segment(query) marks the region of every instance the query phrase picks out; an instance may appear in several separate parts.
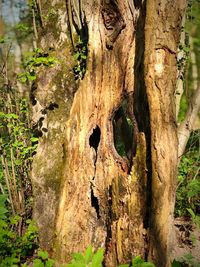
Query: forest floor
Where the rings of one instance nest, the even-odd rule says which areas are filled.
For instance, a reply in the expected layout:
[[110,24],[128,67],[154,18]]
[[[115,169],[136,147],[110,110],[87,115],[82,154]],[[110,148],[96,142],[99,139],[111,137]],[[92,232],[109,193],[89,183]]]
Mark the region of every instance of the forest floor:
[[185,261],[189,261],[193,262],[198,263],[200,264],[200,226],[199,228],[194,225],[191,221],[186,218],[176,218],[175,221],[175,244],[176,244],[173,250],[173,259],[174,257],[177,261],[181,261],[184,259],[188,259]]

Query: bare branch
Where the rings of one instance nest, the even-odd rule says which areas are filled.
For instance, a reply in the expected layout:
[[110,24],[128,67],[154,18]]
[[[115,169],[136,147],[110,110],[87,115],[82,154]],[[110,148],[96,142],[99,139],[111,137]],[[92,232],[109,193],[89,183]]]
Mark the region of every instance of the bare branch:
[[193,129],[195,121],[197,117],[198,113],[200,109],[200,86],[196,89],[198,90],[195,90],[188,108],[184,121],[182,122],[181,123],[178,128],[178,137],[179,143],[178,150],[178,154],[179,160],[183,154],[185,150],[185,148],[191,132]]

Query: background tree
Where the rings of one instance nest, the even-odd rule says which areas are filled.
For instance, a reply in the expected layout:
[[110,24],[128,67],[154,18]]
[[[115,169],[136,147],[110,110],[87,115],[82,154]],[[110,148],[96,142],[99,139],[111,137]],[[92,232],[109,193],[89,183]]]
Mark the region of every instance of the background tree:
[[182,29],[182,36],[179,47],[179,56],[182,55],[178,59],[179,77],[176,95],[176,99],[179,104],[177,104],[177,120],[179,125],[178,129],[179,137],[179,170],[177,192],[176,211],[175,209],[176,216],[185,216],[192,215],[193,220],[199,225],[199,204],[200,206],[199,197],[200,188],[199,171],[199,164],[200,160],[199,155],[199,105],[200,102],[199,97],[200,92],[199,81],[199,65],[200,59],[198,50],[199,44],[200,16],[198,11],[200,6],[200,2],[195,0],[193,1],[188,1],[188,5]]

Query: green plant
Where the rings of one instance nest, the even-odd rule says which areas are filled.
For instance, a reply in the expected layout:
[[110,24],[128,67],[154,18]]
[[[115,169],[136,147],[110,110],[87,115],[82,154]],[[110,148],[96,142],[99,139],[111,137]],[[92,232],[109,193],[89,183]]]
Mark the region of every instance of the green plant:
[[154,267],[156,266],[152,263],[149,262],[145,262],[143,259],[142,260],[140,256],[137,256],[132,260],[131,265],[127,264],[123,264],[118,266],[119,267]]
[[152,263],[148,262],[145,262],[143,259],[142,260],[140,256],[135,257],[132,261],[132,267],[154,267],[156,266]]
[[44,16],[44,19],[47,21],[53,19],[56,15],[57,17],[57,11],[53,8],[49,8],[48,12],[46,16]]
[[86,71],[87,55],[88,52],[87,47],[87,42],[86,40],[82,40],[79,35],[79,38],[77,44],[75,48],[75,51],[73,56],[76,62],[76,63],[73,69],[74,70],[75,78],[76,79],[83,79],[84,76]]
[[[93,248],[91,247],[93,246],[89,246],[86,250],[85,253],[77,253],[73,254],[73,258],[71,262],[72,263],[62,265],[62,267],[102,267],[103,265],[104,249],[102,248],[98,249],[96,253],[95,253]],[[117,266],[120,267],[155,267],[155,265],[149,262],[145,262],[139,255],[132,260],[131,265],[129,264],[124,264]]]
[[200,207],[200,194],[199,165],[199,130],[192,133],[187,145],[185,154],[182,156],[181,161],[179,166],[178,181],[176,196],[176,200],[175,215],[178,216],[189,216],[198,224],[199,217],[198,215]]
[[49,55],[49,53],[45,52],[41,49],[39,48],[37,48],[32,52],[27,53],[24,59],[23,66],[25,70],[26,71],[19,74],[18,75],[18,80],[19,80],[23,83],[25,83],[29,81],[34,81],[36,78],[37,71],[40,66],[51,67],[55,65],[58,61],[55,57]]
[[[32,220],[28,220],[32,214],[32,190],[29,176],[32,157],[36,150],[38,140],[33,136],[29,121],[29,110],[28,103],[25,97],[27,90],[23,90],[23,97],[19,92],[15,72],[18,67],[15,56],[13,53],[16,42],[21,48],[22,39],[29,37],[31,38],[26,40],[26,44],[32,37],[28,34],[32,32],[32,28],[28,22],[32,20],[25,9],[23,9],[23,15],[19,10],[20,23],[13,25],[6,24],[5,31],[8,29],[14,31],[14,33],[6,32],[6,38],[0,36],[1,52],[1,58],[0,65],[1,69],[0,76],[0,160],[0,249],[0,267],[11,267],[18,266],[25,261],[27,257],[31,257],[38,246],[38,237],[36,225]],[[18,1],[21,7],[23,1]],[[15,41],[11,45],[11,39]]]
[[32,30],[33,32],[31,25],[30,27],[30,23],[26,23],[28,22],[24,23],[21,22],[19,23],[14,26],[14,30],[16,34],[16,36],[19,41],[23,41],[24,40],[32,34]]
[[26,99],[22,98],[17,100],[16,102],[12,101],[7,101],[4,97],[4,102],[8,103],[4,112],[0,112],[0,117],[1,121],[0,123],[1,135],[0,142],[1,158],[0,177],[1,191],[8,193],[11,208],[13,215],[20,214],[26,214],[26,208],[25,201],[29,202],[31,195],[29,192],[31,191],[31,187],[29,178],[29,174],[32,157],[36,150],[37,146],[38,138],[34,137],[30,128],[28,124],[28,107]]
[[24,261],[28,256],[32,255],[34,251],[37,247],[38,237],[37,228],[34,222],[30,220],[26,222],[27,228],[23,235],[20,235],[16,230],[16,226],[21,219],[20,215],[8,217],[9,212],[6,206],[7,195],[0,195],[0,253],[0,267],[17,267],[19,263]]
[[100,248],[95,254],[93,249],[90,245],[85,252],[86,253],[77,253],[73,254],[73,258],[71,262],[71,263],[61,266],[63,267],[101,267],[102,265],[104,250],[105,249]]
[[187,208],[187,210],[191,216],[193,222],[199,227],[200,227],[200,216],[194,213],[194,212],[191,208]]
[[200,267],[200,262],[199,264],[191,253],[187,253],[189,254],[186,254],[179,260],[178,261],[174,260],[171,266],[174,267]]
[[[36,267],[53,267],[54,265],[54,260],[50,259],[48,253],[48,252],[40,250],[38,250],[37,254],[37,258],[33,261],[33,265],[31,266]],[[25,267],[29,265],[25,264],[21,267]]]
[[0,36],[0,44],[6,43],[5,42],[5,38],[2,36]]

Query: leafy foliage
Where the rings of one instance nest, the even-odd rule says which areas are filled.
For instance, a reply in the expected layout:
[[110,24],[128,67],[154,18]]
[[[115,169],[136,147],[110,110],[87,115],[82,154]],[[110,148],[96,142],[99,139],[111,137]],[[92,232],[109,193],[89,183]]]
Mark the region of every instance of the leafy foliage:
[[[53,267],[54,265],[54,260],[50,259],[48,253],[46,251],[38,250],[38,251],[36,259],[33,260],[33,264],[30,266],[35,267]],[[23,267],[28,267],[27,263],[26,263],[21,266]]]
[[178,182],[178,186],[176,196],[176,206],[175,210],[176,216],[191,216],[195,223],[199,224],[198,221],[199,221],[200,203],[200,189],[199,170],[200,172],[199,165],[200,156],[199,153],[199,132],[197,131],[191,135],[186,148],[186,153],[182,157],[179,167]]
[[23,65],[26,71],[21,73],[18,75],[18,79],[23,83],[25,83],[29,81],[34,81],[36,78],[37,71],[39,66],[51,67],[57,63],[58,61],[55,57],[48,55],[50,54],[41,50],[43,49],[37,48],[32,52],[29,52],[24,59]]
[[[1,132],[0,145],[1,156],[0,177],[1,191],[8,193],[8,195],[13,215],[18,214],[24,214],[24,216],[31,217],[31,208],[30,203],[32,195],[31,190],[31,185],[29,177],[29,173],[33,155],[36,151],[38,139],[32,135],[32,131],[28,123],[28,105],[25,98],[13,99],[13,89],[10,87],[10,93],[5,95],[2,94],[1,103],[3,111],[0,114],[0,128]],[[4,106],[5,102],[7,106]],[[15,96],[16,98],[16,91]]]
[[[61,266],[63,267],[102,267],[103,265],[103,259],[104,249],[102,248],[98,249],[96,253],[94,253],[92,246],[89,246],[85,252],[86,253],[77,253],[73,254],[73,258],[71,262],[71,263]],[[155,265],[149,262],[145,262],[139,255],[132,260],[131,265],[129,264],[124,264],[117,266],[120,267],[155,267]]]
[[21,22],[19,23],[14,26],[14,30],[16,34],[18,40],[21,41],[19,40],[23,40],[28,37],[29,37],[32,32],[33,31],[31,25],[30,27],[30,23],[24,22],[25,23]]
[[178,261],[174,260],[172,264],[172,267],[184,267],[188,266],[195,267],[200,267],[200,263],[196,262],[195,258],[193,257],[191,253],[185,255]]
[[86,251],[85,253],[77,253],[73,254],[73,258],[71,262],[71,263],[61,266],[63,267],[97,267],[101,267],[102,265],[104,250],[105,249],[100,248],[95,254],[91,246],[89,246]]
[[178,60],[179,78],[183,79],[184,88],[184,92],[182,96],[181,101],[179,116],[179,121],[182,121],[185,117],[186,112],[190,102],[191,97],[193,93],[197,86],[200,75],[200,56],[199,52],[200,40],[199,36],[200,28],[200,15],[199,11],[200,7],[200,0],[189,0],[186,14],[186,21],[185,25],[182,30],[186,34],[184,40],[181,40],[181,44],[179,46],[179,51],[181,56]]
[[86,40],[82,40],[79,35],[79,39],[75,49],[74,55],[73,56],[76,62],[76,63],[73,69],[74,70],[75,78],[76,79],[83,79],[84,76],[86,71],[87,51],[88,53],[87,46],[87,42]]
[[38,238],[37,228],[34,222],[30,220],[26,221],[27,229],[21,237],[16,230],[16,226],[22,218],[18,215],[7,218],[8,210],[6,206],[7,195],[0,195],[0,253],[0,267],[13,267],[18,266],[18,263],[25,261],[26,258],[31,255],[37,246]]
[[131,265],[127,264],[120,265],[117,267],[154,267],[156,266],[152,263],[148,262],[145,262],[143,259],[142,260],[140,256],[137,256],[132,260]]

